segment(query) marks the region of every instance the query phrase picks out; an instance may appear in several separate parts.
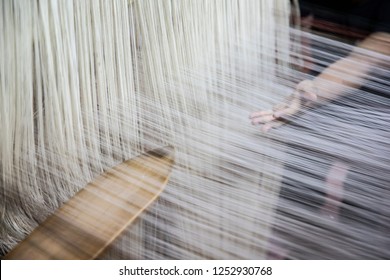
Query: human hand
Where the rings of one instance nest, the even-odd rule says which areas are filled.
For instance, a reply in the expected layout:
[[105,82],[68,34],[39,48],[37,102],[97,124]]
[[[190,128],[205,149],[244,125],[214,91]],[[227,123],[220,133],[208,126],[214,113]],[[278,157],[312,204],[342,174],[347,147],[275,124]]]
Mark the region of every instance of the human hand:
[[279,127],[287,122],[287,118],[292,116],[302,109],[301,108],[317,100],[317,89],[313,81],[309,80],[304,80],[298,84],[293,94],[287,97],[284,102],[273,107],[272,110],[264,110],[255,112],[250,115],[250,118],[253,125],[260,124],[262,125],[262,132],[268,132],[272,128]]

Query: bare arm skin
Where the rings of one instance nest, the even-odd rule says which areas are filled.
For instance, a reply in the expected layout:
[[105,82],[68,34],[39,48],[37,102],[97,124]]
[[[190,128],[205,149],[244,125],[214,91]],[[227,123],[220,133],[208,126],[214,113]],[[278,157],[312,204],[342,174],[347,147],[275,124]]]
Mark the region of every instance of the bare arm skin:
[[[304,103],[309,103],[312,101],[324,102],[337,98],[344,92],[346,88],[356,88],[362,85],[366,76],[373,67],[380,65],[382,61],[373,57],[368,54],[362,54],[355,50],[349,56],[341,59],[332,64],[313,80],[306,80],[299,83],[293,95],[286,99],[285,103],[275,106],[273,110],[264,110],[252,113],[250,117],[252,124],[261,124],[264,132],[284,124],[283,117],[294,115],[303,107]],[[390,55],[390,33],[378,32],[372,34],[362,41],[357,47],[361,48],[385,55]]]

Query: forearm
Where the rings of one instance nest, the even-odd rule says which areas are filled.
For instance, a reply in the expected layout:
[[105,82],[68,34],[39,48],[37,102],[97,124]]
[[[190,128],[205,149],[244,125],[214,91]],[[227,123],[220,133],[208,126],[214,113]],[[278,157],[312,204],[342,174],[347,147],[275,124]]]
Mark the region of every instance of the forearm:
[[372,66],[366,63],[363,63],[354,59],[350,57],[340,59],[340,60],[331,65],[327,68],[319,75],[313,80],[313,85],[317,94],[317,98],[318,102],[335,99],[344,93],[346,93],[348,89],[353,88],[357,88],[363,84],[365,77],[368,73]]
[[319,105],[323,101],[336,98],[352,87],[359,87],[364,83],[364,79],[373,67],[385,63],[385,67],[388,67],[389,59],[378,54],[390,55],[390,43],[389,34],[373,34],[358,46],[366,50],[364,51],[355,50],[348,57],[339,60],[327,68],[318,76],[313,80],[306,80],[302,81],[297,85],[294,93],[287,97],[286,102],[277,105],[272,109],[255,112],[250,115],[252,124],[262,124],[262,132],[266,132],[272,128],[275,128],[285,123],[289,116],[296,114],[304,107],[309,106],[309,107]]
[[386,55],[390,55],[390,35],[387,33],[377,33],[370,36],[357,46],[365,51],[364,52],[355,50],[347,57],[339,60],[331,65],[313,80],[313,85],[318,101],[332,100],[344,93],[350,88],[359,88],[364,82],[365,78],[375,66],[380,65],[384,61],[375,56],[377,53]]

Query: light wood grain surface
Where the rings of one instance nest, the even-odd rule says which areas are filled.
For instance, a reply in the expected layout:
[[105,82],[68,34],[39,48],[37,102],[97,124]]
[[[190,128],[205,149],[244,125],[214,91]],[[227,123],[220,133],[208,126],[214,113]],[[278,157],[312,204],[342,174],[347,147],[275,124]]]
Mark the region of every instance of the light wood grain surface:
[[102,174],[90,183],[49,217],[7,255],[4,259],[96,259],[122,231],[132,223],[159,195],[167,183],[174,161],[174,149],[169,146],[154,150],[122,163]]

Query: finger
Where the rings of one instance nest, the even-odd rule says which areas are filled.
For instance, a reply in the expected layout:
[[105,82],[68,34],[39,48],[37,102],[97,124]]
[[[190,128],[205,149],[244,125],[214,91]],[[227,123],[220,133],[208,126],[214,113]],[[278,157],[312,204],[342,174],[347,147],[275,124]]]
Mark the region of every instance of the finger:
[[275,120],[275,118],[273,114],[271,114],[267,115],[253,118],[251,120],[252,124],[262,124]]
[[276,111],[275,111],[273,115],[275,119],[284,118],[282,117],[290,116],[294,114],[299,111],[301,103],[300,99],[298,98],[296,98],[291,101],[290,105],[280,110]]
[[265,111],[252,112],[254,113],[250,114],[249,118],[255,118],[264,116],[271,115],[273,114],[273,110],[263,110]]
[[283,121],[275,120],[276,121],[269,122],[265,124],[261,127],[261,131],[265,133],[269,132],[272,128],[273,129],[277,128],[285,124]]
[[281,110],[287,107],[290,102],[286,103],[284,103],[275,105],[273,108],[273,113],[277,111]]

